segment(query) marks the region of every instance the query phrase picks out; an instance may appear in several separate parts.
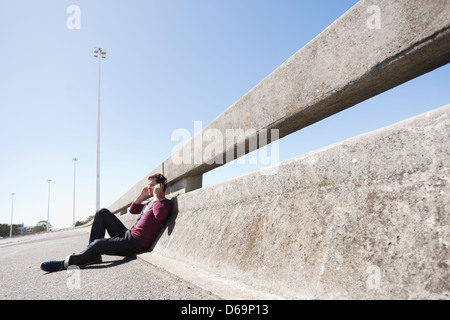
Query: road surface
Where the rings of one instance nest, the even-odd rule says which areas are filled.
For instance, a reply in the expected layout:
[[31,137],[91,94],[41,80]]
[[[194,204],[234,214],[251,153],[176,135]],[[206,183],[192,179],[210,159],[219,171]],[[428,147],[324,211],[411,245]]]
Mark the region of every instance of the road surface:
[[0,300],[9,299],[31,300],[42,299],[113,299],[166,300],[214,300],[218,297],[140,260],[113,256],[103,256],[103,263],[86,267],[82,269],[66,270],[53,273],[47,273],[39,269],[42,261],[57,259],[64,259],[68,254],[81,252],[85,248],[88,242],[88,229],[84,228],[40,234],[0,239]]

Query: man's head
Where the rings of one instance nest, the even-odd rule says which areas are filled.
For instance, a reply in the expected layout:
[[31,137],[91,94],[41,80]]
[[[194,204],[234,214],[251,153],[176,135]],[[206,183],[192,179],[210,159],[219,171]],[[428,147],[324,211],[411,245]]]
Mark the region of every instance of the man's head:
[[151,175],[148,178],[150,184],[152,188],[157,184],[161,184],[161,186],[165,192],[167,183],[167,178],[163,175],[159,173]]

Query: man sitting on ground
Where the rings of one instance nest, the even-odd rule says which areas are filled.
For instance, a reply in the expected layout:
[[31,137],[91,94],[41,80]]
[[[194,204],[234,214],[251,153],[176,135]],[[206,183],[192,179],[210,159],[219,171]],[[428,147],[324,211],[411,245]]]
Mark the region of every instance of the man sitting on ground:
[[[41,268],[43,271],[52,272],[64,270],[73,265],[81,267],[92,264],[102,262],[101,254],[124,256],[133,256],[148,249],[156,238],[168,217],[171,210],[171,201],[165,198],[165,192],[167,180],[162,174],[155,174],[148,177],[149,182],[141,191],[140,195],[135,199],[129,210],[131,214],[140,214],[139,218],[133,227],[129,231],[116,216],[107,209],[102,209],[97,212],[94,218],[90,233],[89,244],[85,250],[80,253],[67,256],[65,260],[53,260],[42,263]],[[111,238],[104,238],[106,230]],[[142,202],[149,197],[153,197],[148,201]]]

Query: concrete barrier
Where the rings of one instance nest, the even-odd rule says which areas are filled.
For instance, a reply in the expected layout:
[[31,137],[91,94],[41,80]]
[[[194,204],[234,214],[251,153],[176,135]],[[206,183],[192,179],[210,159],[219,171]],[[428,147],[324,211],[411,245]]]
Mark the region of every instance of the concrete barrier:
[[[252,297],[268,297],[263,294],[291,299],[449,299],[448,258],[450,195],[449,180],[450,166],[450,105],[443,107],[379,130],[359,136],[279,164],[223,183],[180,195],[175,199],[177,210],[151,252],[142,257],[177,274],[178,264],[190,266],[191,273],[213,275],[225,282],[239,284],[260,292]],[[203,287],[227,298],[248,298],[253,291],[247,289],[247,296],[232,292],[228,295],[217,290],[217,285]]]
[[[245,144],[245,153],[252,151],[248,141],[257,138],[262,130],[277,130],[277,136],[268,136],[268,143],[289,134],[436,68],[450,62],[450,1],[379,0],[375,1],[361,1],[290,58],[183,146],[180,153],[189,154],[187,162],[180,163],[171,156],[151,172],[164,172],[170,182],[170,191],[177,192],[179,187],[187,191],[201,187],[202,174],[236,158],[238,145]],[[217,142],[216,148],[209,154],[205,150],[210,143],[211,137],[205,137],[205,132],[219,132],[223,138],[227,136],[226,130],[242,130],[243,134],[229,146],[224,138]],[[125,212],[148,175],[108,208],[114,212]],[[264,144],[258,143],[258,148]]]
[[[250,142],[265,130],[276,130],[277,135],[269,137],[269,142],[291,133],[402,83],[450,62],[450,1],[396,1],[380,0],[359,2],[182,147],[182,152],[190,155],[186,163],[177,163],[173,154],[150,173],[163,172],[168,178],[175,212],[151,252],[140,256],[155,264],[194,277],[201,274],[233,289],[229,295],[223,290],[218,295],[228,298],[247,297],[385,299],[449,299],[448,268],[449,159],[450,105],[380,130],[360,136],[282,163],[202,190],[202,174],[235,158],[238,147],[245,143],[245,153],[251,151]],[[226,138],[226,129],[241,130],[245,133],[230,145],[221,139],[214,154],[203,153],[209,142],[204,135],[214,129]],[[108,208],[115,213],[124,213],[146,182],[148,174]],[[120,218],[130,227],[137,218],[126,214]],[[201,161],[195,159],[200,151]]]

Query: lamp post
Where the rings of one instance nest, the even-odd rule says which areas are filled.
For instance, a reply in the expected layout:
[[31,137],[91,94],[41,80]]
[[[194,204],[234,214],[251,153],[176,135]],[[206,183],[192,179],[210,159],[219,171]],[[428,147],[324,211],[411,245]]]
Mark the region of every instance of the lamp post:
[[12,233],[13,217],[13,213],[14,197],[15,193],[11,193],[12,198],[11,213],[11,217],[10,232],[10,237],[12,237]]
[[49,229],[49,220],[50,204],[50,184],[52,180],[48,179],[50,180],[47,180],[48,184],[48,207],[47,224],[46,229],[48,230],[46,230],[48,233]]
[[94,48],[94,57],[98,57],[99,64],[98,73],[98,99],[97,122],[97,160],[96,181],[96,211],[100,211],[100,79],[101,63],[101,59],[106,57],[106,50],[99,48],[100,49]]
[[74,161],[74,178],[73,195],[73,227],[75,227],[75,189],[76,183],[75,185],[76,177],[76,161],[79,159],[75,157],[75,158],[71,159]]

